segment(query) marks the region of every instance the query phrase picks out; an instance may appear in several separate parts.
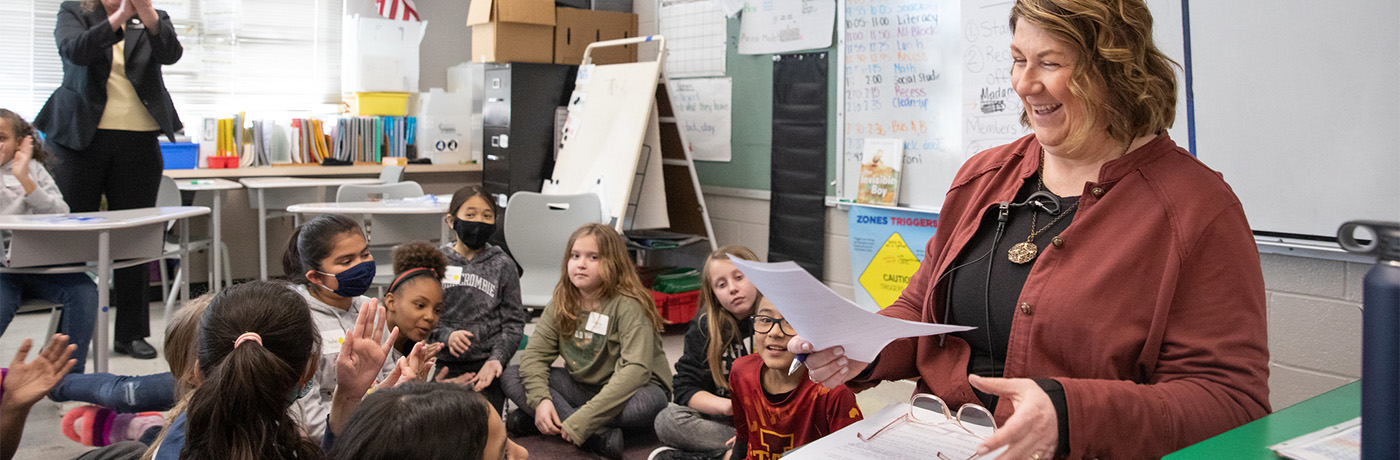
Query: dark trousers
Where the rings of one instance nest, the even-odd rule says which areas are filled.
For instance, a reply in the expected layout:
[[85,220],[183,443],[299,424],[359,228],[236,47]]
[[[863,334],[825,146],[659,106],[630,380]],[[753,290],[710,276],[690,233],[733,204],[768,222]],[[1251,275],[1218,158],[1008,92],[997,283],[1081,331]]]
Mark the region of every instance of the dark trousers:
[[[110,130],[98,130],[86,150],[75,151],[53,144],[48,145],[55,153],[54,178],[72,212],[86,212],[99,211],[102,198],[106,197],[108,210],[123,210],[155,206],[163,165],[157,132],[141,132]],[[149,298],[147,290],[150,280],[147,266],[141,265],[115,270],[111,306],[116,307],[114,342],[126,342],[143,339],[149,336]]]
[[[445,362],[440,359],[438,363],[439,367],[446,367],[448,372],[445,378],[449,379],[458,377],[466,373],[474,373],[479,371],[488,360],[484,360],[467,362]],[[506,396],[502,389],[502,376],[498,376],[494,381],[480,392],[493,406],[498,413],[503,411]]]

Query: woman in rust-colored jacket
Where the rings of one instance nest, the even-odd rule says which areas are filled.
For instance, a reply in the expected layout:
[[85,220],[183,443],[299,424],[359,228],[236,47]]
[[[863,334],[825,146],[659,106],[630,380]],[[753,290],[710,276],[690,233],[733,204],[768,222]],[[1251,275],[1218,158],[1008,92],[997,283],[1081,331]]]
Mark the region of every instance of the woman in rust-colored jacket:
[[[1012,10],[1012,84],[1024,107],[1022,119],[1035,133],[971,157],[955,178],[940,212],[940,229],[926,247],[927,256],[900,298],[880,314],[908,320],[976,326],[976,330],[940,337],[896,340],[870,364],[845,359],[839,347],[813,352],[807,361],[813,379],[829,386],[847,383],[859,388],[887,380],[918,378],[918,391],[936,394],[956,409],[967,402],[991,407],[1001,428],[981,446],[987,450],[1010,446],[1002,458],[1156,458],[1269,413],[1265,294],[1259,258],[1242,206],[1222,177],[1173,142],[1164,131],[1174,119],[1175,81],[1170,62],[1152,43],[1151,16],[1141,0],[1018,0]],[[811,345],[798,337],[789,345],[795,352],[810,351]]]

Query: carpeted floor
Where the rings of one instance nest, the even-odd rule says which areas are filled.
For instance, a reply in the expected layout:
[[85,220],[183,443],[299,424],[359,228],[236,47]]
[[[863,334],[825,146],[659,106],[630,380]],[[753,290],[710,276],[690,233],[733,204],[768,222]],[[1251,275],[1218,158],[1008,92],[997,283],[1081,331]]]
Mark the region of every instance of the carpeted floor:
[[[513,439],[528,450],[531,459],[590,459],[601,458],[580,449],[556,436],[533,436]],[[625,447],[624,460],[646,460],[652,451],[661,445],[650,431],[643,433],[634,433],[624,432]]]

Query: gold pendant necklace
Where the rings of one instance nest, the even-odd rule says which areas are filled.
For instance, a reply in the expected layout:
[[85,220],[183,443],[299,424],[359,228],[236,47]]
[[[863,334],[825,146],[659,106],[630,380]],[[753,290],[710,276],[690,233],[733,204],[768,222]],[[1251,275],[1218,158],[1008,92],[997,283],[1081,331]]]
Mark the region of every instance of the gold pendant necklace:
[[[1033,242],[1035,237],[1047,230],[1064,217],[1072,213],[1077,209],[1078,200],[1072,205],[1062,212],[1043,228],[1036,229],[1037,214],[1034,208],[1031,208],[1032,212],[1031,232],[1025,241],[1015,244],[1008,252],[1008,259],[1017,264],[1024,264],[1030,262],[1038,256],[1038,246]],[[1041,152],[1041,163],[1037,179],[1037,191],[1044,191],[1043,176],[1044,153]]]

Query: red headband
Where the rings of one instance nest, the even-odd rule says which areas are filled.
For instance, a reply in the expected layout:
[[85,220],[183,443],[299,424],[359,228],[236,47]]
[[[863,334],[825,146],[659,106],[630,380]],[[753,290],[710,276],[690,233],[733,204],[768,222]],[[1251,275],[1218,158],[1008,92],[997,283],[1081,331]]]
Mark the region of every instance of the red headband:
[[425,267],[418,267],[406,271],[402,273],[393,281],[389,287],[388,292],[393,292],[401,282],[409,278],[416,273],[425,271],[429,272],[436,277],[438,273],[433,269]]

